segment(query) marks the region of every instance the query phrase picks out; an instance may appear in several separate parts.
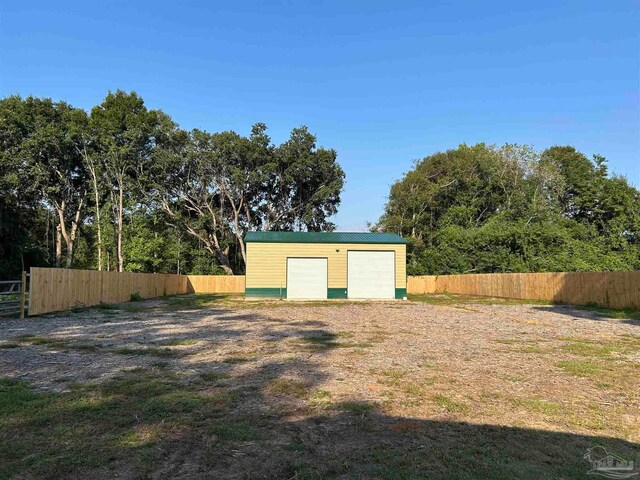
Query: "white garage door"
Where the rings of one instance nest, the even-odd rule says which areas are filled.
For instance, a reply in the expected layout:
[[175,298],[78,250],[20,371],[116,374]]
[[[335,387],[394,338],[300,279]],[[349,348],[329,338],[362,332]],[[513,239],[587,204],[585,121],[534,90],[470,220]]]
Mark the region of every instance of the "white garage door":
[[287,293],[286,295],[288,299],[327,299],[327,258],[287,258]]
[[395,253],[392,251],[383,251],[379,252],[369,251],[348,251],[348,298],[361,299],[374,299],[395,298]]

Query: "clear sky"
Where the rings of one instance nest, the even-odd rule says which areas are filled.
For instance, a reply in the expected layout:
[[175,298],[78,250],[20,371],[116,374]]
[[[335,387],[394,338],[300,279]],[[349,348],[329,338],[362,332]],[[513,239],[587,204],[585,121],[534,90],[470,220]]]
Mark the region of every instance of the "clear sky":
[[522,143],[541,149],[556,144],[570,144],[589,155],[600,153],[609,159],[611,171],[625,175],[636,186],[640,185],[640,2],[623,0],[442,2],[360,1],[189,2],[97,1],[67,2],[11,0],[0,3],[0,98],[10,94],[48,96],[88,109],[100,102],[108,90],[136,90],[151,108],[162,108],[183,127],[216,131],[232,129],[246,135],[254,122],[265,122],[275,143],[283,141],[292,128],[305,123],[318,137],[319,145],[335,148],[348,177],[336,221],[340,230],[363,230],[367,221],[376,221],[382,211],[390,185],[411,167],[413,160],[464,143]]

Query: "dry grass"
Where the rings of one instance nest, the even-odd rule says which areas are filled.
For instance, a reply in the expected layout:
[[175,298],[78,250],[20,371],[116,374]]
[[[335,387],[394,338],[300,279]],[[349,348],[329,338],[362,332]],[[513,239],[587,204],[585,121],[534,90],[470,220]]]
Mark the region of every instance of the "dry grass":
[[6,378],[0,382],[0,478],[123,478],[255,478],[532,478],[584,478],[589,466],[582,458],[588,447],[603,445],[621,456],[631,457],[638,451],[640,415],[640,338],[634,318],[604,318],[602,312],[538,305],[527,305],[447,296],[420,302],[385,302],[291,303],[278,301],[248,302],[234,296],[208,295],[139,302],[126,308],[105,306],[57,317],[5,322],[0,333],[0,369]]

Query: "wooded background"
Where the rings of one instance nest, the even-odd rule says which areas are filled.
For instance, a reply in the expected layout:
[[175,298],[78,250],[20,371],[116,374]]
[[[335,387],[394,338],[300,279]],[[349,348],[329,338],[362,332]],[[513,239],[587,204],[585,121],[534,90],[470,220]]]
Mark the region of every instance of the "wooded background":
[[[115,91],[88,112],[51,99],[13,96],[0,100],[0,279],[18,279],[21,271],[34,267],[82,268],[103,271],[204,274],[242,274],[246,268],[245,233],[252,230],[331,231],[335,226],[330,219],[337,213],[345,176],[334,149],[316,146],[316,137],[304,126],[293,129],[287,141],[273,145],[265,125],[257,122],[246,136],[230,131],[211,133],[196,129],[185,132],[164,111],[148,109],[136,92]],[[391,187],[384,214],[371,229],[399,234],[408,240],[407,271],[411,275],[526,272],[625,271],[640,270],[640,192],[623,177],[609,174],[606,159],[596,154],[591,159],[570,146],[554,146],[541,151],[522,145],[495,146],[478,144],[435,153],[420,160]]]

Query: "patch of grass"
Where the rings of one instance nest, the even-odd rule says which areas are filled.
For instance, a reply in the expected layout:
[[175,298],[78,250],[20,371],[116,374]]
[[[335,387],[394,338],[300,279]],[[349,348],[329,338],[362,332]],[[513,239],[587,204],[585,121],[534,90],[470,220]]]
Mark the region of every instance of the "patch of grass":
[[325,390],[316,390],[311,396],[312,399],[318,400],[322,400],[331,398],[331,394],[329,391]]
[[204,404],[208,399],[195,393],[181,390],[183,391],[174,391],[161,395],[153,397],[146,401],[143,411],[145,418],[150,419],[163,419],[175,414],[191,412]]
[[320,389],[314,392],[310,395],[309,400],[311,406],[322,409],[328,409],[332,407],[331,398],[333,397],[329,391]]
[[596,344],[580,341],[582,342],[571,342],[562,346],[562,348],[565,352],[580,356],[604,358],[606,359],[610,358],[615,349],[614,345],[608,344]]
[[528,411],[534,413],[541,413],[545,415],[557,415],[562,412],[562,408],[560,404],[551,401],[545,400],[535,397],[531,398],[511,398],[511,403]]
[[8,349],[19,348],[21,345],[19,343],[9,342],[3,342],[5,343],[0,343],[0,349]]
[[282,394],[292,396],[298,398],[303,398],[309,395],[309,388],[308,384],[293,379],[279,378],[268,383],[265,388],[266,391],[272,394]]
[[159,348],[151,347],[147,348],[139,347],[121,347],[114,350],[112,352],[121,355],[150,355],[163,358],[175,358],[183,356],[183,353],[179,351],[173,350],[169,348]]
[[405,370],[389,368],[390,369],[383,369],[379,370],[371,369],[370,372],[373,375],[379,375],[383,377],[383,378],[379,380],[380,383],[389,386],[398,386],[402,384],[402,379],[406,376],[407,372]]
[[261,433],[251,425],[245,422],[235,422],[233,423],[225,423],[213,426],[209,429],[210,433],[217,435],[221,441],[253,441],[261,439]]
[[640,348],[640,337],[636,337],[631,335],[624,335],[613,339],[597,341],[595,340],[576,337],[563,337],[560,339],[568,342],[561,347],[565,352],[580,356],[598,358],[598,359],[607,360],[614,358],[614,354],[635,354]]
[[70,348],[68,344],[64,341],[57,338],[37,336],[35,335],[23,335],[16,338],[18,341],[35,345],[46,346],[57,349],[66,350]]
[[100,302],[96,307],[96,308],[104,310],[116,310],[119,308],[118,305],[105,303],[104,302]]
[[423,302],[438,305],[444,305],[453,306],[463,304],[491,304],[514,305],[552,305],[552,302],[533,300],[510,299],[493,297],[488,297],[461,295],[443,293],[439,294],[408,294],[408,301]]
[[432,397],[433,401],[438,405],[446,410],[450,413],[464,413],[468,412],[470,408],[467,404],[460,402],[455,401],[452,399],[444,395],[439,394]]
[[336,408],[343,411],[355,414],[363,414],[368,413],[374,410],[378,406],[375,404],[370,402],[354,401],[345,401],[335,404]]
[[198,343],[198,340],[190,339],[168,339],[170,340],[166,340],[159,342],[159,345],[166,346],[189,346],[194,345]]
[[592,362],[587,361],[569,360],[564,360],[556,363],[556,365],[566,371],[566,372],[576,376],[582,377],[597,376],[601,374],[602,370],[600,366]]
[[165,303],[174,309],[186,308],[189,309],[200,309],[209,308],[213,306],[220,306],[227,305],[235,301],[241,300],[243,297],[238,295],[218,294],[185,294],[166,298]]
[[608,318],[623,319],[640,320],[640,311],[631,309],[616,309],[604,307],[594,304],[583,306],[575,306],[574,308],[578,310],[594,312],[599,316]]
[[205,381],[210,382],[217,382],[223,380],[229,379],[230,377],[229,375],[221,373],[215,372],[205,372],[200,375],[200,378]]
[[370,342],[346,342],[336,341],[340,337],[336,334],[330,333],[320,335],[301,338],[301,341],[306,343],[308,348],[315,350],[325,350],[339,348],[368,348],[374,345]]
[[244,354],[242,355],[235,355],[228,357],[225,358],[221,361],[224,363],[231,364],[235,364],[248,362],[255,358],[256,355]]
[[[135,472],[139,465],[136,459],[143,455],[146,447],[166,438],[174,428],[194,419],[209,407],[209,399],[181,384],[171,375],[156,371],[154,376],[146,370],[124,375],[101,385],[89,384],[72,384],[69,392],[64,394],[36,391],[24,382],[0,379],[0,478],[67,478],[79,472],[95,469],[113,462],[126,462]],[[160,418],[164,423],[153,423]],[[143,471],[136,471],[137,475],[142,475]]]

